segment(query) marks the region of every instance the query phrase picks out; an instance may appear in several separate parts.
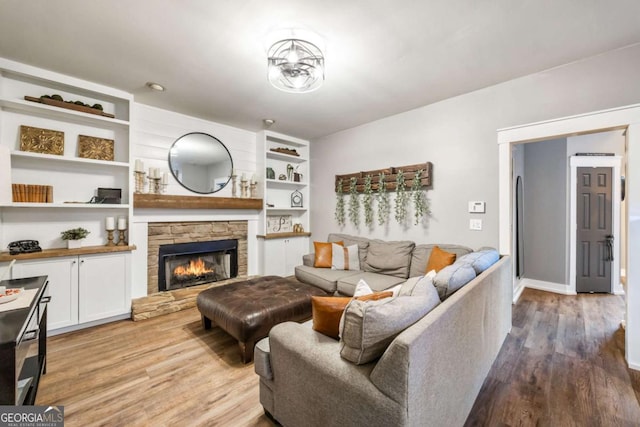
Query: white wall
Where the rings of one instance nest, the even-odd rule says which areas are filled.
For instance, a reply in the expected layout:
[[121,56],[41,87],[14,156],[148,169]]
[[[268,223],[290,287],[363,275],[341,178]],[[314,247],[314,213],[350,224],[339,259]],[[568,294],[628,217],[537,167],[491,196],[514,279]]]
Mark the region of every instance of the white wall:
[[[133,103],[132,120],[132,162],[136,159],[144,160],[145,168],[154,167],[169,172],[168,162],[168,153],[171,146],[178,137],[191,132],[203,132],[218,138],[227,148],[232,156],[234,167],[239,175],[246,173],[249,177],[256,172],[256,133],[137,103]],[[137,246],[137,250],[133,252],[133,260],[132,265],[133,275],[132,298],[141,297],[147,294],[147,226],[148,222],[248,220],[248,275],[258,274],[258,245],[256,237],[259,215],[258,211],[211,210],[155,209],[134,209],[133,225],[129,241]],[[167,188],[167,194],[203,196],[184,189],[169,173],[169,184]],[[231,186],[227,185],[224,189],[210,196],[212,197],[232,197]]]
[[[334,218],[335,196],[333,185],[335,175],[392,166],[430,161],[434,164],[433,189],[428,191],[432,214],[428,227],[410,227],[405,230],[397,226],[392,218],[389,228],[375,227],[373,231],[355,229],[349,224],[341,231],[387,239],[410,239],[419,242],[447,242],[464,244],[475,248],[483,245],[498,246],[498,148],[496,142],[496,130],[505,127],[640,102],[640,86],[636,83],[640,70],[640,45],[638,45],[510,81],[350,129],[313,141],[311,145],[312,189],[313,196],[311,229],[315,240],[325,239],[328,233],[339,230]],[[486,215],[468,214],[467,201],[482,200],[487,202]],[[483,218],[483,231],[470,231],[467,224],[472,217]],[[497,64],[480,64],[492,67]]]

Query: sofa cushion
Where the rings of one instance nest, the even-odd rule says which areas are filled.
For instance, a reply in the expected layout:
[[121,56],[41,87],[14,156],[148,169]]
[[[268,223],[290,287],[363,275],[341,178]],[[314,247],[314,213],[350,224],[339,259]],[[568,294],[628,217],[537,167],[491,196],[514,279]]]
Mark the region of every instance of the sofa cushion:
[[[337,281],[352,276],[362,274],[362,272],[356,271],[338,270],[334,270],[322,268],[316,268],[303,265],[295,266],[295,277],[300,281],[320,288],[327,292],[332,293],[336,292],[337,288]],[[355,282],[357,284],[357,278]]]
[[344,242],[338,242],[334,243],[328,242],[321,242],[313,241],[314,247],[315,258],[313,266],[317,268],[330,268],[332,265],[332,244],[342,245]]
[[[397,294],[399,296],[415,296],[429,294],[435,289],[433,282],[433,276],[429,276],[425,275],[425,276],[412,277],[402,284]],[[392,292],[394,291],[390,289]]]
[[363,266],[366,259],[369,243],[369,239],[357,236],[353,236],[345,234],[330,233],[327,240],[330,242],[337,242],[342,241],[344,246],[358,245],[359,251],[359,257],[360,265]]
[[412,252],[416,243],[409,241],[389,241],[373,240],[369,242],[366,260],[362,269],[367,272],[377,273],[394,276],[406,279],[409,275]]
[[389,276],[381,274],[362,272],[346,272],[349,273],[356,273],[354,274],[348,275],[337,280],[337,291],[341,294],[351,296],[354,294],[357,283],[361,279],[365,280],[369,286],[374,291],[382,291],[404,282],[404,279],[393,276]]
[[457,262],[444,268],[438,272],[434,280],[434,284],[442,301],[443,301],[451,295],[476,277],[476,273],[472,266],[466,263]]
[[273,379],[273,374],[270,361],[270,349],[268,336],[257,342],[254,349],[254,368],[256,373],[262,377],[269,380]]
[[358,271],[360,270],[359,255],[359,250],[357,245],[353,245],[344,247],[337,244],[332,244],[332,255],[331,268],[335,270],[349,270]]
[[395,337],[405,329],[415,323],[440,303],[437,292],[428,279],[422,281],[416,286],[424,289],[416,290],[416,296],[400,296],[366,303],[358,300],[351,301],[344,311],[340,333],[342,345],[340,355],[345,359],[359,365],[368,363],[380,357]]
[[409,277],[421,276],[425,274],[426,269],[433,247],[436,246],[443,250],[451,253],[455,253],[458,257],[472,252],[471,248],[464,246],[452,244],[420,244],[415,247],[412,254],[411,264]]
[[481,250],[464,255],[459,258],[457,262],[470,264],[474,269],[477,275],[482,273],[485,270],[498,261],[499,257],[497,250],[492,248]]
[[453,253],[445,251],[439,248],[439,246],[434,246],[431,252],[426,268],[425,272],[433,271],[437,272],[441,270],[445,267],[454,263],[456,259],[457,255]]
[[[340,320],[345,308],[352,299],[349,297],[320,297],[312,296],[312,328],[318,332],[335,339],[339,339],[339,330]],[[393,296],[391,291],[374,293],[352,298],[361,301],[375,301]]]

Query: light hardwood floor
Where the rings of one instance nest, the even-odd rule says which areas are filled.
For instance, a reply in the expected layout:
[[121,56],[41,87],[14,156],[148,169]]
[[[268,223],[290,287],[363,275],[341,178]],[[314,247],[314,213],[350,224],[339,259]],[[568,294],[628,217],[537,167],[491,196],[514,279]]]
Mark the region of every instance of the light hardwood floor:
[[[48,372],[41,381],[37,403],[64,405],[66,426],[273,426],[264,415],[258,399],[258,378],[252,364],[244,365],[239,362],[236,342],[217,327],[207,332],[201,328],[199,314],[195,308],[140,322],[123,321],[50,338],[48,342]],[[563,296],[527,289],[514,309],[512,329],[478,397],[466,423],[471,426],[640,426],[640,373],[626,369],[623,357],[624,336],[619,327],[624,305],[621,297],[602,295]]]

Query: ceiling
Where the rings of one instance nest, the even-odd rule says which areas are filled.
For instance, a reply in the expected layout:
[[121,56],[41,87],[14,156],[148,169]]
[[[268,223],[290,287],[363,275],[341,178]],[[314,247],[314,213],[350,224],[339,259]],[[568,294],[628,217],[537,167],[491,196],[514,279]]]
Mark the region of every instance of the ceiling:
[[[270,130],[304,138],[312,139],[508,80],[640,42],[640,2],[636,0],[342,0],[307,1],[295,0],[42,0],[14,1],[0,0],[0,56],[132,92],[138,102],[254,131],[262,129],[264,117],[277,120]],[[270,86],[267,80],[266,61],[267,40],[276,32],[293,28],[316,32],[326,46],[326,82],[318,91],[305,94],[284,93]],[[157,81],[168,88],[165,93],[153,92],[144,86],[147,81]]]

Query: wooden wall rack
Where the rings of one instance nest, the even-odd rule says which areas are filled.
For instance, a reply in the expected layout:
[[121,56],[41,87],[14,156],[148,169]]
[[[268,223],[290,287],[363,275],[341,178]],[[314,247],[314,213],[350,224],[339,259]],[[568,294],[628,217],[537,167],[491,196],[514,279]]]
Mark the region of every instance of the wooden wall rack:
[[356,191],[363,194],[365,179],[369,174],[372,179],[372,191],[378,191],[379,183],[381,173],[385,173],[385,184],[387,191],[395,191],[397,185],[396,178],[399,171],[403,172],[405,179],[406,189],[411,190],[414,177],[417,171],[422,170],[420,181],[421,181],[421,187],[430,187],[432,184],[432,162],[394,167],[353,173],[335,176],[335,182],[334,186],[336,193],[338,190],[338,183],[342,178],[342,192],[346,194],[349,193],[351,178],[356,178]]

